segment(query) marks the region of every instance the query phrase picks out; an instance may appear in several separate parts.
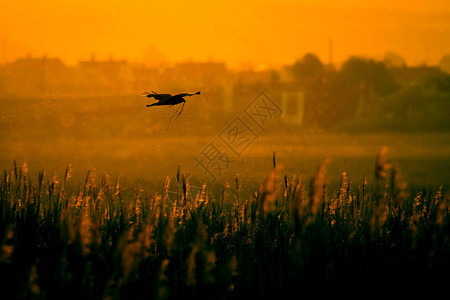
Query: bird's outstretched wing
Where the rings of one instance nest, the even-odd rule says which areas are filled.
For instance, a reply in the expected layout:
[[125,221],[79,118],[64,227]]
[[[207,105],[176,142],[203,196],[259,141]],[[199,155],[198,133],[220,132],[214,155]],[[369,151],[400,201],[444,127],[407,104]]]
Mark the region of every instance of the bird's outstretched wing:
[[184,93],[176,95],[177,96],[185,97],[188,96],[199,95],[200,93],[199,91],[195,93],[190,94],[192,93]]
[[148,98],[153,98],[159,101],[161,101],[163,102],[173,96],[170,94],[159,94],[155,92],[152,91],[152,93],[144,92],[143,95],[144,96]]

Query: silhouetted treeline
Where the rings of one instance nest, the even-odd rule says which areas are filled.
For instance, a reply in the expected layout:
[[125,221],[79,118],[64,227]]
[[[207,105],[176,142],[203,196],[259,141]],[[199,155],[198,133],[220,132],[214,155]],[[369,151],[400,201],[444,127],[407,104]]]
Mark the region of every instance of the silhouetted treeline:
[[140,64],[130,63],[124,60],[95,60],[81,61],[75,66],[68,66],[56,58],[38,58],[28,57],[0,66],[0,98],[48,98],[53,99],[99,97],[134,95],[153,90],[172,93],[201,90],[206,97],[204,107],[207,111],[232,113],[242,110],[261,90],[265,90],[282,109],[284,123],[311,129],[366,130],[449,130],[450,126],[447,121],[449,117],[450,75],[445,72],[447,59],[443,58],[440,66],[407,66],[401,57],[389,52],[382,61],[358,57],[351,57],[338,68],[323,63],[317,56],[309,53],[291,65],[286,66],[279,70],[274,69],[237,71],[228,69],[225,63],[217,62],[184,62],[161,68],[150,68]]
[[446,73],[436,66],[423,66],[409,67],[404,64],[398,64],[357,57],[350,57],[337,71],[333,66],[325,65],[313,54],[308,54],[288,68],[295,86],[303,92],[304,104],[304,121],[310,127],[347,129],[352,130],[377,130],[381,128],[402,131],[427,129],[442,130],[450,129],[447,121],[450,116],[450,75]]

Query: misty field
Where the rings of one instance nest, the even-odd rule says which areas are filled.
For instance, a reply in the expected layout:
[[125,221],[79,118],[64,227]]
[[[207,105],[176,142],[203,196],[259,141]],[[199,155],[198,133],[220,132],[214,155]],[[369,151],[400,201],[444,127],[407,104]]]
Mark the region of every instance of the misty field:
[[241,111],[253,95],[244,101],[232,112],[216,111],[214,104],[215,98],[205,93],[203,101],[192,101],[187,104],[183,116],[165,129],[174,109],[167,108],[150,110],[145,108],[146,100],[139,96],[130,96],[56,99],[22,98],[3,98],[0,102],[0,169],[10,169],[12,161],[28,163],[35,172],[45,170],[49,176],[55,172],[61,174],[70,162],[73,167],[73,177],[77,182],[83,180],[86,170],[95,168],[98,176],[108,173],[113,178],[119,177],[128,185],[140,184],[155,188],[160,186],[160,180],[166,176],[174,176],[179,165],[185,172],[194,175],[199,184],[212,181],[195,162],[194,158],[212,141],[234,161],[217,179],[218,185],[233,181],[235,174],[239,173],[249,191],[257,188],[272,165],[272,152],[276,152],[278,164],[284,166],[283,173],[291,176],[295,174],[311,177],[322,159],[329,158],[329,183],[338,186],[341,172],[346,172],[353,182],[360,183],[366,176],[369,181],[373,180],[374,155],[383,146],[389,147],[388,158],[396,163],[407,180],[409,187],[415,189],[434,188],[442,184],[448,185],[450,176],[450,134],[446,131],[413,131],[409,128],[429,121],[412,118],[394,131],[358,132],[358,125],[346,131],[337,128],[333,131],[312,131],[306,128],[288,125],[280,119],[269,124],[266,131],[258,130],[248,119],[244,119],[259,137],[238,157],[219,138],[220,132],[237,116],[242,117]]

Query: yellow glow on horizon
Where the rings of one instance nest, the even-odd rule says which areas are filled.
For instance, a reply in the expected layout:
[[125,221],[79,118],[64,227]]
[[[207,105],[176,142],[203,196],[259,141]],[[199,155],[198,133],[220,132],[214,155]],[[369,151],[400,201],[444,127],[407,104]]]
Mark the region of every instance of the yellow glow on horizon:
[[392,3],[388,0],[368,1],[347,0],[338,2],[329,0],[233,1],[181,1],[155,2],[139,0],[123,1],[104,1],[20,0],[4,3],[0,12],[0,63],[25,54],[57,56],[69,63],[88,58],[93,54],[101,58],[113,57],[142,61],[148,48],[152,47],[163,54],[170,60],[220,60],[232,65],[251,63],[257,66],[263,64],[269,66],[291,63],[308,51],[315,53],[326,63],[329,59],[329,40],[333,43],[333,62],[340,62],[352,55],[379,57],[389,50],[404,56],[408,64],[419,64],[425,61],[432,64],[437,63],[444,54],[450,53],[450,2],[446,0],[418,1],[403,0]]

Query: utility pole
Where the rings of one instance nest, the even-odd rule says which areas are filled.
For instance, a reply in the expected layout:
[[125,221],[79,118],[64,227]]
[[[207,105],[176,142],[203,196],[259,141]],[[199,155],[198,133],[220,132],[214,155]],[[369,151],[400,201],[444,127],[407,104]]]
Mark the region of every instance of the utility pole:
[[3,38],[2,47],[2,58],[1,62],[3,63],[6,63],[7,61],[7,42],[6,38]]
[[333,63],[333,45],[332,40],[333,39],[329,38],[329,65],[331,66]]

